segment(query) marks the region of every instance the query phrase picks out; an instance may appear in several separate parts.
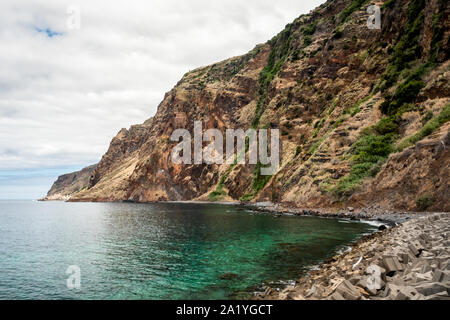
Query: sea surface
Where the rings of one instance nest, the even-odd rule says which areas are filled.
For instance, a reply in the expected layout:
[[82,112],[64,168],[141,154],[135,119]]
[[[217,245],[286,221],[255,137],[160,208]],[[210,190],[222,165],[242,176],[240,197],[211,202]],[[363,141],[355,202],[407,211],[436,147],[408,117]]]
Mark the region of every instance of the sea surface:
[[[276,217],[270,214],[257,213],[245,206],[214,204],[186,204],[76,203],[23,201],[0,201],[0,299],[225,299],[246,299],[267,283],[281,286],[298,277],[362,236],[374,231],[375,227],[365,223],[308,217]],[[74,273],[66,273],[71,265],[76,267],[68,271],[79,270],[80,289],[72,288]]]

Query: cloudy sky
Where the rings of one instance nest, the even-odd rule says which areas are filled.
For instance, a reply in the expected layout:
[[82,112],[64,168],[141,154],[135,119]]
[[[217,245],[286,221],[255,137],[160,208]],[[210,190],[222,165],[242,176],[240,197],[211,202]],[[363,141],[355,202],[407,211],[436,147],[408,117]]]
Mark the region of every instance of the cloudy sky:
[[57,176],[98,162],[107,149],[110,141],[120,129],[144,121],[155,114],[157,106],[164,96],[187,71],[247,52],[257,44],[268,40],[299,15],[308,12],[321,4],[324,0],[146,0],[70,0],[0,0],[0,199],[35,198],[45,195],[51,184]]

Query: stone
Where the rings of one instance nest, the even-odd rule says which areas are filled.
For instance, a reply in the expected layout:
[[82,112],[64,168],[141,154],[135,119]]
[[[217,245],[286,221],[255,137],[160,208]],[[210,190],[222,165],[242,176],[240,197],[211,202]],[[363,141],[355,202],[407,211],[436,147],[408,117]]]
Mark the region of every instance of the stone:
[[431,281],[433,279],[433,275],[432,271],[428,271],[430,272],[424,273],[416,274],[415,281],[418,282]]
[[283,292],[279,294],[278,297],[279,300],[287,300],[288,298],[288,294]]
[[432,281],[435,282],[449,282],[450,280],[450,273],[449,271],[445,271],[437,270],[433,273],[433,276]]
[[270,295],[273,291],[270,287],[268,287],[265,289],[264,296],[266,296]]
[[320,285],[314,285],[309,291],[306,297],[309,297],[313,296],[317,298],[322,298],[325,292],[324,288]]
[[[297,284],[295,292],[285,295],[285,289],[279,297],[287,299],[294,299],[299,294],[301,298],[316,300],[322,299],[333,300],[450,300],[450,250],[445,239],[450,232],[450,222],[441,221],[436,225],[424,218],[403,223],[400,227],[390,229],[385,233],[378,233],[356,246],[353,251],[342,256],[337,256],[327,262],[320,271],[313,272],[307,280]],[[353,266],[362,258],[361,263],[353,270]]]
[[385,289],[381,295],[381,296],[386,298],[390,297],[390,299],[394,299],[400,292],[401,286],[396,285],[389,283],[388,283],[385,288]]
[[439,300],[450,301],[450,297],[447,291],[442,291],[444,292],[437,293],[430,296],[425,297],[424,301],[425,300]]
[[[373,296],[377,294],[378,290],[369,284],[368,283],[368,278],[369,277],[365,276],[356,284],[355,285],[364,289],[371,295]],[[381,285],[380,284],[379,289],[381,289]]]
[[346,300],[340,293],[336,292],[335,292],[329,297],[331,301],[332,300],[336,300],[341,301]]
[[433,253],[425,250],[423,250],[421,254],[421,257],[426,258],[430,258],[436,256]]
[[417,256],[419,256],[424,249],[424,247],[420,241],[416,240],[410,242],[410,250],[412,246],[413,247],[417,253],[414,254]]
[[415,271],[419,273],[426,273],[430,271],[432,271],[432,269],[428,261],[421,259],[422,260],[417,260],[413,265],[413,271]]
[[351,284],[352,283],[354,285],[356,285],[361,281],[362,277],[360,276],[355,276],[353,277],[349,280]]
[[384,256],[383,259],[383,263],[387,273],[395,272],[404,270],[404,268],[402,264],[401,264],[396,256]]
[[358,288],[352,285],[349,281],[345,280],[337,287],[336,292],[343,296],[346,300],[356,300],[360,299],[361,295],[361,293]]
[[409,244],[408,247],[411,251],[414,256],[418,257],[420,254],[419,249],[415,246],[413,244]]
[[293,295],[292,298],[291,296],[292,300],[300,300],[302,301],[307,299],[302,295],[300,294],[297,295]]
[[420,295],[417,291],[417,290],[412,287],[406,286],[408,287],[400,287],[398,293],[394,299],[395,300],[416,300]]
[[429,296],[442,292],[446,291],[448,294],[450,290],[450,286],[448,284],[433,282],[435,283],[426,283],[416,286],[417,291],[425,296]]
[[400,259],[403,264],[407,264],[413,260],[413,258],[409,253],[403,252],[399,252],[401,253],[397,253],[399,254],[397,255],[399,259]]

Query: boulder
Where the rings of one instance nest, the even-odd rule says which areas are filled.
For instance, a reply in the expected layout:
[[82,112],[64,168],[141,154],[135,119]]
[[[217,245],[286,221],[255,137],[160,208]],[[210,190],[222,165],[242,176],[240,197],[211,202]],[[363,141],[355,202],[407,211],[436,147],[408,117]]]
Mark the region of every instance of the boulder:
[[432,282],[450,282],[450,271],[444,270],[446,271],[436,270],[433,274]]
[[399,287],[399,289],[398,293],[395,297],[394,300],[416,300],[422,296],[417,292],[417,290],[412,287],[408,286],[406,287]]
[[346,300],[340,293],[336,292],[334,292],[329,298],[330,300],[334,300],[341,301]]
[[399,259],[395,256],[383,256],[383,263],[387,273],[390,273],[404,270],[404,268],[402,264],[400,263]]
[[415,281],[418,282],[432,281],[433,277],[433,275],[432,271],[430,271],[426,273],[420,273],[416,274]]
[[426,283],[416,286],[417,291],[425,296],[429,296],[443,292],[447,292],[448,295],[450,291],[450,286],[448,282],[445,284],[443,283],[433,282],[431,283]]
[[359,289],[351,284],[348,280],[345,280],[337,287],[336,292],[338,293],[347,300],[359,300],[361,297],[361,293]]

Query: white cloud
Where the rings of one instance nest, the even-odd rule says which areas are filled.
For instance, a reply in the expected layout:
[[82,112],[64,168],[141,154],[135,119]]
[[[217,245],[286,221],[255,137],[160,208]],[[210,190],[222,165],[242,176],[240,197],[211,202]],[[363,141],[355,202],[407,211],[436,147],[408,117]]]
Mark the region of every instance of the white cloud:
[[[184,73],[195,68],[248,52],[257,44],[268,40],[299,15],[308,12],[325,1],[321,0],[300,1],[296,0],[184,0],[119,1],[87,0],[83,1],[39,0],[35,1],[1,0],[0,8],[0,170],[23,168],[33,168],[88,165],[99,160],[107,148],[111,139],[121,128],[143,122],[154,114],[166,91],[170,90]],[[81,30],[68,30],[66,24],[68,16],[66,10],[71,4],[81,7]],[[51,36],[52,32],[61,33]]]

